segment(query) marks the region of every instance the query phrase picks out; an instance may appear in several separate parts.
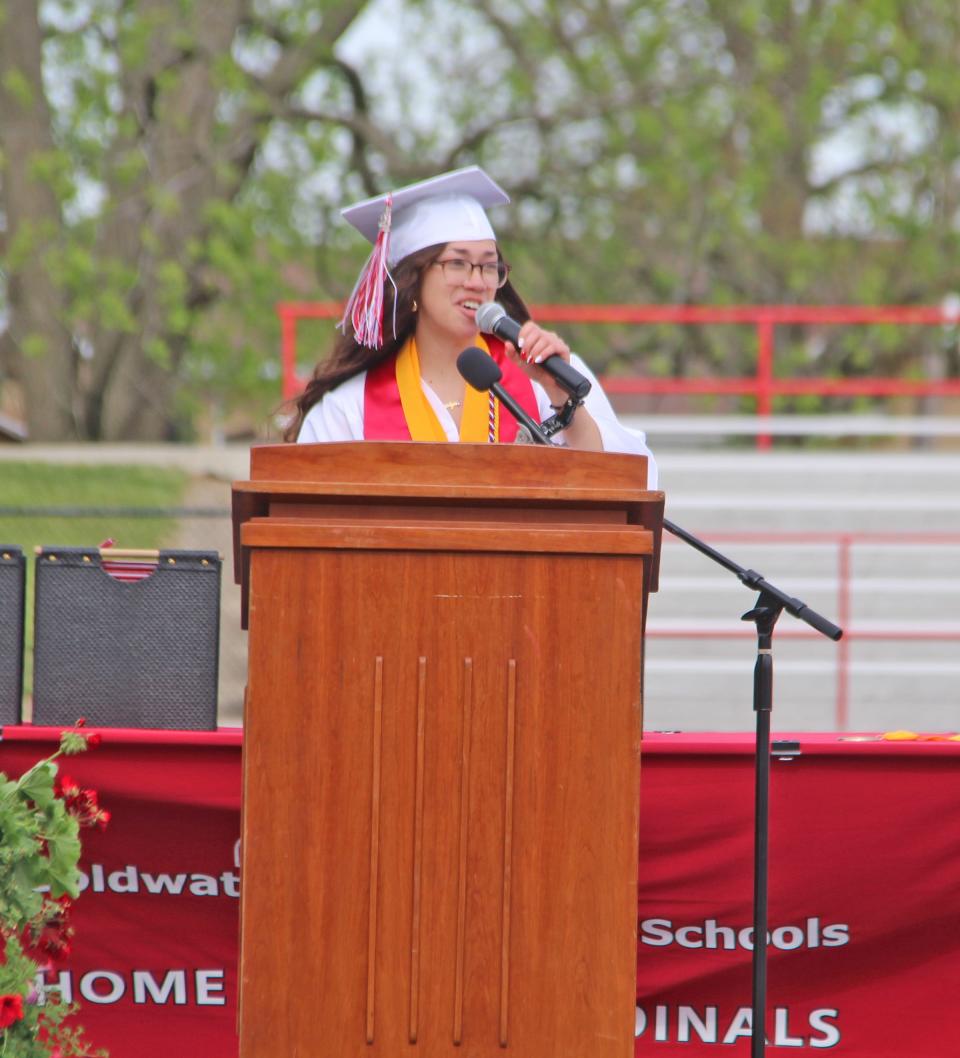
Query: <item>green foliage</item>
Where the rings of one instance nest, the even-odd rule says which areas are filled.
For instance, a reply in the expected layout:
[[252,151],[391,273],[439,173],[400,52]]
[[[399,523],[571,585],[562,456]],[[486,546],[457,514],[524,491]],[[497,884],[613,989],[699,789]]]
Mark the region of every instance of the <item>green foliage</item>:
[[[92,356],[92,365],[63,378],[82,436],[105,437],[111,420],[136,426],[149,418],[127,410],[130,403],[161,411],[151,428],[165,436],[184,414],[213,404],[225,414],[240,405],[254,422],[262,422],[277,400],[277,331],[273,305],[279,297],[310,293],[310,250],[301,183],[335,157],[333,130],[292,129],[273,120],[314,72],[309,56],[329,65],[336,34],[350,23],[350,4],[337,9],[337,31],[329,30],[313,4],[270,5],[247,16],[225,12],[212,20],[206,3],[119,7],[110,0],[92,0],[81,6],[57,0],[42,7],[45,63],[49,72],[52,148],[33,156],[32,177],[52,188],[62,207],[55,216],[10,216],[3,275],[12,277],[48,248],[47,273],[62,296],[64,334],[76,363],[81,349]],[[299,49],[304,55],[290,65],[297,73],[268,87],[261,76],[280,55]],[[268,147],[276,128],[290,144],[291,154]],[[282,272],[293,263],[299,268],[299,288],[292,290]],[[18,88],[17,71],[1,70],[12,92]],[[38,413],[32,427],[42,430],[45,418]],[[30,81],[21,71],[20,95]]]
[[[945,0],[873,0],[860,4],[799,4],[791,0],[701,4],[635,0],[615,5],[566,5],[557,0],[518,0],[507,9],[497,3],[415,3],[419,27],[459,22],[467,42],[493,30],[500,58],[487,47],[458,52],[440,32],[422,33],[421,61],[445,84],[444,115],[451,128],[488,129],[476,150],[452,155],[458,162],[481,161],[515,193],[510,215],[497,224],[520,289],[530,301],[712,303],[935,303],[960,284],[957,208],[960,195],[960,99],[952,54],[960,38],[960,9]],[[738,374],[752,372],[756,345],[731,328],[623,334],[597,327],[576,337],[577,348],[599,369],[632,365],[639,371]],[[939,349],[940,334],[931,328],[870,348],[874,372],[896,375]],[[817,373],[856,370],[837,328],[818,337]],[[414,131],[413,154],[436,152],[436,116]],[[778,347],[778,363],[790,364],[790,350]]]
[[17,1058],[36,1058],[105,1055],[104,1051],[91,1052],[80,1029],[63,1025],[63,1019],[76,1012],[76,1006],[66,1006],[55,996],[44,996],[40,987],[40,967],[67,954],[72,930],[68,923],[70,901],[79,895],[80,826],[105,826],[110,815],[99,808],[94,791],[82,790],[68,779],[59,790],[57,758],[86,750],[89,738],[77,728],[63,733],[58,752],[36,764],[16,780],[0,772],[0,943],[3,949],[0,958],[0,1054]]
[[2,88],[16,99],[19,104],[24,110],[28,110],[34,103],[34,93],[31,84],[19,68],[12,68],[3,72],[2,77]]
[[21,344],[24,357],[28,360],[37,360],[46,355],[49,350],[47,337],[41,334],[28,334],[24,338]]
[[71,157],[64,150],[54,150],[34,153],[27,161],[27,168],[31,178],[50,187],[59,201],[66,202],[76,193],[75,174]]
[[56,227],[52,220],[47,219],[41,222],[26,223],[18,228],[16,232],[12,233],[3,262],[10,270],[18,270],[28,258],[38,253],[47,244],[53,241],[56,236]]
[[66,812],[63,801],[54,795],[53,784],[58,769],[52,760],[45,760],[36,765],[16,781],[0,782],[0,834],[4,835],[0,854],[0,920],[7,929],[18,931],[40,912],[43,898],[40,888],[49,886],[53,898],[67,895],[75,899],[79,894],[79,877],[76,868],[80,852],[77,821]]
[[[106,392],[80,392],[81,422],[94,437],[107,428],[97,416],[123,377],[171,380],[171,386],[144,385],[142,391],[164,395],[168,424],[213,408],[263,423],[278,400],[276,300],[342,298],[350,291],[364,248],[336,217],[342,202],[458,164],[483,163],[513,193],[514,205],[494,218],[521,291],[531,301],[713,303],[930,303],[960,288],[960,81],[955,74],[960,12],[953,0],[864,0],[855,4],[785,0],[651,0],[574,4],[553,0],[407,0],[395,6],[397,49],[384,49],[376,32],[365,49],[342,39],[351,20],[383,18],[377,0],[320,6],[302,0],[258,5],[234,25],[204,4],[127,5],[91,0],[80,8],[64,1],[44,5],[44,63],[56,71],[51,150],[34,158],[34,173],[57,192],[63,211],[52,226],[31,220],[11,228],[4,266],[11,274],[41,251],[64,298],[65,325],[101,362],[122,347],[133,368],[92,372]],[[698,333],[592,329],[576,337],[579,350],[599,369],[740,373],[751,370],[755,346],[730,328]],[[938,337],[928,330],[911,343],[877,349],[876,370],[894,374],[935,349]],[[831,333],[818,354],[819,369],[843,371],[851,364],[839,333]],[[29,85],[22,71],[0,72],[17,99]]]

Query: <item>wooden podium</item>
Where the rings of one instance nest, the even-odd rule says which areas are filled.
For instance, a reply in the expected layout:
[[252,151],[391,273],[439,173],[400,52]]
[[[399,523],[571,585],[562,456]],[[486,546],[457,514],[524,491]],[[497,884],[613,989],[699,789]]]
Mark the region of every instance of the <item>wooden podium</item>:
[[642,640],[647,592],[655,589],[663,493],[645,491],[645,458],[528,447],[369,443],[255,447],[249,481],[234,484],[235,559],[249,626],[249,676],[245,711],[239,1033],[241,1058],[579,1058],[629,1058],[634,1047]]

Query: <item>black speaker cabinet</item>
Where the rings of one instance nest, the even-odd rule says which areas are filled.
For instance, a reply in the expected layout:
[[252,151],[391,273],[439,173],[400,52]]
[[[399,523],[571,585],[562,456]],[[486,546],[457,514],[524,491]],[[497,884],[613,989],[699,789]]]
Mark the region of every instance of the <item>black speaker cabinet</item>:
[[[70,725],[83,715],[91,726],[205,730],[216,728],[221,561],[217,552],[161,551],[133,578],[122,579],[124,564],[97,549],[44,547],[36,559],[33,720],[36,725]],[[120,567],[120,578],[106,571]]]
[[20,548],[10,545],[0,545],[0,725],[20,724],[23,686],[25,584],[25,559]]

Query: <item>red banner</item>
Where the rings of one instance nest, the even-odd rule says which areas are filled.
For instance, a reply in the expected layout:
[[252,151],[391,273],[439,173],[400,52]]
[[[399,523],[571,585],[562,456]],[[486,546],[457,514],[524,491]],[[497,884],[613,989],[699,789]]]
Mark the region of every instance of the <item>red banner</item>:
[[[836,736],[799,735],[800,755],[774,760],[771,781],[768,1050],[831,1051],[853,1058],[954,1058],[960,1051],[960,1029],[952,1009],[960,979],[960,938],[956,923],[960,876],[960,743],[843,741]],[[164,1058],[173,1053],[235,1058],[240,732],[197,734],[104,731],[100,748],[62,763],[62,770],[85,786],[94,786],[113,817],[106,833],[85,832],[85,892],[73,910],[76,935],[72,960],[47,976],[47,984],[80,1001],[88,1037],[117,1058]],[[636,1056],[749,1055],[752,939],[753,767],[751,739],[743,736],[649,735],[643,746]],[[7,727],[0,749],[0,770],[17,775],[49,750],[55,732]]]
[[[960,1026],[952,1012],[960,981],[960,931],[956,927],[960,877],[960,743],[841,742],[836,736],[799,735],[800,756],[773,759],[771,781],[767,1038],[770,1050],[834,1051],[850,1058],[944,1058],[960,1054]],[[643,769],[638,966],[637,1056],[749,1054],[752,956],[753,788],[752,746],[742,736],[681,736],[648,750]]]
[[[89,1041],[108,1049],[112,1058],[167,1058],[174,1054],[212,1058],[236,1058],[235,1011],[239,873],[236,858],[239,833],[240,733],[103,732],[103,744],[78,757],[60,760],[61,773],[99,791],[101,804],[112,813],[106,832],[83,831],[85,890],[74,906],[72,919],[76,932],[71,960],[46,976],[46,986],[60,987],[66,997],[79,1001]],[[0,770],[17,775],[50,749],[50,731],[7,728],[0,749]]]

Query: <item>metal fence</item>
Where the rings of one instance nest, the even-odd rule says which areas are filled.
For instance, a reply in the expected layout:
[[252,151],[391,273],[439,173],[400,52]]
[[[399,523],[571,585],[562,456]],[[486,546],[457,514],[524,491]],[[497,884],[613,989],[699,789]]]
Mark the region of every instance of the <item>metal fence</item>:
[[[707,326],[711,325],[747,325],[755,330],[756,356],[753,373],[736,377],[669,378],[634,375],[604,376],[601,381],[607,394],[618,395],[742,396],[752,398],[756,416],[772,416],[776,397],[811,395],[825,397],[960,397],[960,378],[864,377],[783,377],[776,372],[776,329],[786,326],[854,326],[873,325],[957,327],[960,315],[954,306],[864,306],[744,305],[722,306],[682,305],[573,305],[541,304],[530,308],[537,320],[551,323]],[[276,305],[280,322],[283,398],[290,399],[300,392],[304,381],[298,374],[298,324],[301,320],[339,319],[344,308],[335,302],[284,302]],[[755,436],[758,448],[771,448],[772,436],[760,430]]]
[[[817,608],[844,629],[844,637],[824,655],[834,658],[834,722],[836,730],[848,729],[851,703],[850,677],[853,652],[859,644],[873,641],[901,645],[922,642],[937,644],[960,643],[960,610],[951,602],[931,607],[926,618],[873,616],[866,605],[859,608],[869,613],[855,614],[855,604],[882,572],[897,571],[900,577],[884,576],[882,585],[887,594],[908,592],[921,600],[933,584],[960,597],[960,561],[954,561],[947,567],[937,561],[917,574],[917,564],[936,547],[960,557],[960,533],[880,532],[746,532],[724,531],[702,534],[709,544],[720,546],[728,543],[762,545],[785,549],[808,545],[832,555],[832,586],[823,597],[835,599],[832,610],[818,602]],[[750,625],[719,627],[717,623],[696,618],[660,621],[653,613],[647,627],[648,638],[691,641],[754,638],[756,630]],[[775,635],[778,640],[820,640],[818,633],[801,623],[782,618]],[[866,550],[874,553],[874,568],[854,572],[855,558]],[[682,543],[664,533],[664,547],[684,547]],[[663,577],[661,591],[670,592],[670,579]],[[945,654],[956,659],[960,653],[951,646]],[[917,685],[917,696],[923,696],[923,686]],[[884,615],[897,607],[885,606]]]

